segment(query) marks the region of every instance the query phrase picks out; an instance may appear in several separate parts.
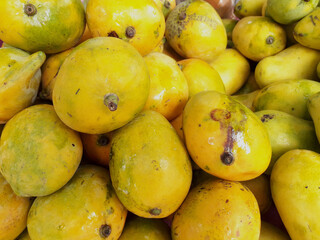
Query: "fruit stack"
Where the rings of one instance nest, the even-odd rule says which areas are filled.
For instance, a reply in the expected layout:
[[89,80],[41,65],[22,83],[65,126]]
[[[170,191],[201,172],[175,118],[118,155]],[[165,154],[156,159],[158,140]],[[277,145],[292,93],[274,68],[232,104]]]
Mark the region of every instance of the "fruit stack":
[[320,15],[319,0],[231,0],[221,1],[187,0],[183,1],[165,0],[0,0],[0,38],[4,42],[0,52],[0,200],[0,240],[95,240],[102,239],[139,240],[143,239],[162,240],[272,240],[291,239],[295,240],[320,239],[320,226],[317,222],[320,216],[320,82]]

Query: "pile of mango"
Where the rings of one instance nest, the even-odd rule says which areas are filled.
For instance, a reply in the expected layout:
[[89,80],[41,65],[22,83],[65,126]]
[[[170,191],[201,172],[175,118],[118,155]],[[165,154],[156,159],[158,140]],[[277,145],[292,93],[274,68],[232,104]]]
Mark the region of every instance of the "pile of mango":
[[161,240],[283,240],[288,239],[299,240],[320,239],[320,143],[320,0],[240,0],[236,1],[192,0],[179,1],[169,0],[0,0],[0,9],[0,69],[0,240],[140,240],[144,239]]

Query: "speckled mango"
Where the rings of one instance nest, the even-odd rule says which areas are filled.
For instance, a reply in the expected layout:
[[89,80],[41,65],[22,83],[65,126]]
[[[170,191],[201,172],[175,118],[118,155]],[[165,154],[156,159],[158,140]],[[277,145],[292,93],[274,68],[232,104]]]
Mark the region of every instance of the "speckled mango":
[[188,0],[177,5],[177,7],[172,10],[167,19],[166,24],[166,30],[165,35],[172,48],[179,54],[185,58],[196,58],[207,61],[211,61],[214,57],[223,51],[227,45],[227,37],[225,28],[220,17],[214,8],[207,2],[203,0],[196,0],[192,1]]
[[82,155],[82,144],[79,134],[64,125],[55,113],[53,106],[45,104],[35,105],[25,109],[17,114],[7,122],[1,136],[0,145],[0,171],[9,183],[15,193],[19,196],[41,196],[48,195],[56,191],[65,185],[72,177],[79,165]]
[[0,173],[0,240],[13,240],[26,228],[27,224],[27,217],[29,209],[31,205],[31,201],[29,198],[21,197],[17,196],[13,191],[9,184]]
[[10,45],[24,50],[30,52],[42,51],[46,53],[57,53],[69,49],[78,43],[85,29],[85,14],[83,4],[78,0],[31,0],[27,1],[23,0],[14,0],[10,1],[0,1],[0,39]]
[[192,158],[199,167],[209,173],[220,178],[235,181],[243,181],[255,178],[262,174],[267,168],[270,162],[271,156],[271,146],[267,131],[257,116],[246,107],[228,96],[214,91],[207,91],[198,93],[188,101],[183,113],[183,129],[188,151]]
[[163,218],[168,216],[177,210],[187,195],[191,184],[192,174],[192,169],[188,154],[182,142],[174,129],[164,116],[157,112],[148,110],[142,112],[133,120],[123,127],[116,131],[112,139],[111,146],[110,161],[109,165],[112,183],[119,199],[129,211],[141,217],[148,218]]
[[320,84],[319,82],[303,79],[299,80],[293,80],[277,82],[263,88],[258,94],[254,100],[253,104],[253,108],[255,112],[263,110],[276,110],[288,113],[296,117],[308,120],[311,120],[310,114],[309,114],[307,106],[308,98],[309,97],[318,92],[320,92]]
[[63,188],[51,195],[43,197],[36,198],[28,214],[27,225],[31,240],[63,240],[67,239],[88,240],[99,240],[104,239],[109,240],[115,240],[119,238],[125,223],[127,212],[117,197],[111,183],[108,171],[104,168],[91,165],[83,165],[78,170],[72,179]]
[[30,106],[35,100],[37,95],[40,84],[41,74],[40,68],[47,56],[42,52],[38,52],[31,55],[21,50],[10,47],[0,49],[0,124],[5,123],[17,113],[25,108]]
[[218,239],[251,240],[258,240],[260,232],[260,217],[259,208],[256,199],[249,189],[240,183],[222,180],[212,180],[212,179],[198,185],[191,190],[186,199],[174,216],[172,227],[172,240],[214,240]]
[[99,37],[90,39],[74,48],[74,49],[64,61],[56,78],[52,98],[54,107],[60,119],[69,127],[77,131],[90,134],[102,134],[118,128],[124,125],[134,118],[143,108],[146,102],[149,92],[150,82],[148,70],[143,58],[135,48],[128,43],[120,39],[108,37]]
[[316,93],[310,97],[307,104],[308,110],[313,121],[314,126],[318,141],[320,144],[320,116],[319,112],[320,106],[320,93]]
[[320,204],[319,200],[320,196],[320,181],[319,177],[320,171],[320,154],[307,150],[296,150],[292,150],[281,156],[275,164],[270,178],[272,196],[277,209],[284,224],[292,240],[299,240],[318,239],[320,235],[320,228],[318,220],[320,217]]
[[259,240],[290,240],[290,237],[285,233],[278,228],[271,224],[264,221],[261,221],[261,228]]

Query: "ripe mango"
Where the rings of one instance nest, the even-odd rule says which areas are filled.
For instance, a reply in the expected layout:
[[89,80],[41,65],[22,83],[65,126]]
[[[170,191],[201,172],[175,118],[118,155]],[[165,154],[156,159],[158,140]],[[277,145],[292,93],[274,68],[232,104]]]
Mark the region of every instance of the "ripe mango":
[[236,4],[234,8],[234,12],[237,17],[241,18],[249,16],[261,16],[262,8],[264,4],[267,0],[239,0]]
[[308,110],[310,114],[314,124],[315,128],[316,135],[319,142],[320,144],[320,117],[319,113],[320,105],[320,93],[316,93],[310,97],[307,104]]

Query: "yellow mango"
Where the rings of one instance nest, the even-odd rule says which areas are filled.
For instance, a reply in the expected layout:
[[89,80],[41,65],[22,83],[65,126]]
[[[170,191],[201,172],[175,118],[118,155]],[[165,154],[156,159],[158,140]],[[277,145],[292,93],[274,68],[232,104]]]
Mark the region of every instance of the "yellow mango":
[[171,240],[170,231],[169,227],[162,220],[156,219],[148,219],[137,217],[133,219],[128,221],[125,226],[123,231],[119,239],[120,240],[141,240],[145,239],[152,240]]
[[253,102],[253,108],[255,112],[263,110],[276,110],[288,113],[296,117],[308,120],[311,120],[311,118],[307,108],[308,97],[309,97],[318,92],[320,92],[320,84],[319,82],[303,79],[299,80],[295,80],[283,81],[277,82],[265,87],[260,91],[256,97]]
[[40,68],[47,56],[42,52],[38,52],[31,55],[19,49],[9,47],[7,48],[0,48],[0,120],[0,124],[6,122],[17,113],[25,108],[30,106],[35,101],[40,84],[41,72]]
[[213,67],[219,74],[225,86],[226,94],[231,95],[238,91],[241,88],[248,78],[250,74],[250,66],[248,60],[240,53],[234,49],[226,49],[218,56],[214,60],[210,62],[211,67]]
[[29,198],[21,197],[17,196],[13,191],[9,184],[0,173],[0,240],[13,240],[26,228],[27,224],[27,217],[29,209],[31,205],[31,201]]
[[271,186],[272,197],[282,220],[292,240],[298,240],[319,239],[320,233],[319,219],[320,215],[320,204],[319,200],[320,196],[320,180],[319,176],[320,172],[320,154],[307,150],[302,150],[296,149],[288,152],[281,156],[275,164],[271,174],[270,182]]
[[299,44],[297,44],[288,48],[273,56],[270,56],[261,60],[256,67],[255,72],[255,76],[257,84],[262,88],[272,83],[287,80],[300,79],[304,79],[317,80],[316,67],[320,60],[320,52],[312,49],[307,48]]
[[168,121],[158,112],[149,110],[141,112],[133,121],[116,131],[112,139],[109,165],[112,183],[119,199],[129,211],[141,217],[148,218],[163,218],[168,216],[177,210],[185,198],[190,188],[192,176],[192,170],[189,158],[186,150],[182,142],[174,129]]
[[174,8],[168,17],[166,23],[166,30],[165,35],[172,48],[179,54],[185,58],[196,58],[207,61],[211,61],[214,57],[223,51],[227,45],[227,37],[225,28],[220,17],[215,9],[207,2],[203,0],[196,0],[192,1],[188,0],[178,4],[176,8]]
[[234,8],[234,12],[237,17],[241,18],[249,16],[261,16],[262,8],[264,4],[267,0],[239,0],[236,4]]
[[232,40],[236,49],[237,49],[246,57],[254,61],[259,61],[264,58],[270,56],[274,55],[279,52],[283,50],[286,46],[286,34],[283,28],[272,20],[271,18],[259,16],[249,16],[241,19],[236,25],[232,33]]
[[154,0],[154,1],[158,7],[163,13],[164,17],[167,18],[167,17],[172,10],[176,7],[176,1],[174,0]]
[[198,185],[191,190],[186,199],[174,216],[172,224],[172,240],[199,240],[222,239],[247,240],[258,240],[260,232],[260,217],[259,208],[256,199],[249,189],[240,183],[222,180],[213,180],[211,179]]
[[293,34],[297,42],[304,46],[315,49],[320,50],[320,9],[318,6],[314,11],[309,14],[299,21],[294,28]]
[[183,113],[183,129],[188,151],[194,161],[200,168],[209,173],[220,178],[235,181],[243,181],[255,178],[262,174],[267,168],[270,162],[271,156],[271,147],[267,131],[260,120],[248,108],[224,94],[213,91],[207,91],[198,93],[188,101]]
[[0,171],[9,183],[15,193],[19,196],[42,196],[50,194],[56,191],[65,185],[73,175],[78,167],[82,156],[82,144],[79,134],[63,124],[56,114],[52,105],[43,104],[29,107],[20,112],[7,122],[1,136],[0,145]]
[[176,61],[170,57],[162,53],[153,52],[144,57],[144,59],[148,68],[150,76],[150,90],[148,98],[144,107],[144,109],[154,110],[160,113],[168,119],[169,121],[172,120],[182,113],[184,107],[188,99],[189,93],[188,87],[188,83],[184,75],[178,65]]
[[179,65],[187,80],[189,89],[189,98],[199,92],[203,91],[212,90],[220,92],[225,94],[225,88],[221,78],[218,72],[207,63],[202,60],[198,59],[187,59],[178,62],[178,66]]
[[307,104],[308,110],[313,121],[315,127],[315,131],[317,136],[318,141],[320,144],[320,116],[319,112],[320,106],[320,93],[316,93],[310,97]]
[[245,83],[241,88],[241,89],[234,94],[238,95],[243,94],[247,94],[255,91],[260,89],[260,88],[257,83],[255,79],[255,75],[254,72],[251,72],[249,77],[247,81]]
[[90,134],[102,134],[118,128],[126,124],[138,114],[143,108],[148,97],[150,82],[147,66],[139,52],[133,46],[117,38],[104,37],[90,39],[76,47],[64,61],[56,78],[52,98],[55,110],[62,121],[71,128],[77,131]]
[[83,165],[78,170],[72,179],[60,190],[48,196],[36,198],[32,205],[28,215],[27,224],[29,235],[32,240],[63,240],[67,239],[88,240],[115,239],[119,238],[124,226],[127,214],[127,210],[123,206],[117,197],[111,183],[108,170],[104,168],[92,165]]
[[174,127],[180,138],[184,143],[184,135],[182,127],[182,122],[183,116],[182,112],[179,116],[170,122],[173,127]]
[[290,240],[289,236],[278,228],[269,223],[265,222],[266,221],[261,221],[261,228],[259,240]]
[[258,95],[259,91],[260,90],[256,90],[256,91],[250,93],[237,95],[232,95],[231,98],[238,101],[244,105],[251,110],[253,110],[253,102],[257,95]]

